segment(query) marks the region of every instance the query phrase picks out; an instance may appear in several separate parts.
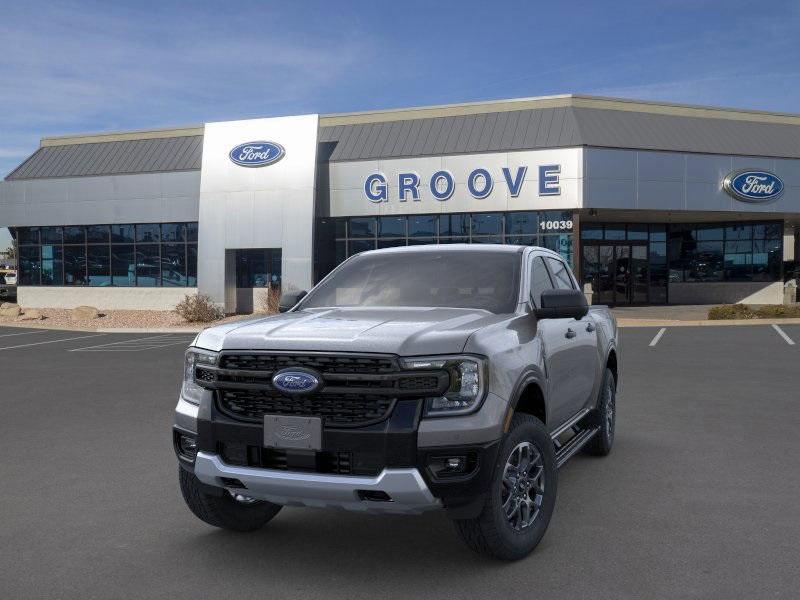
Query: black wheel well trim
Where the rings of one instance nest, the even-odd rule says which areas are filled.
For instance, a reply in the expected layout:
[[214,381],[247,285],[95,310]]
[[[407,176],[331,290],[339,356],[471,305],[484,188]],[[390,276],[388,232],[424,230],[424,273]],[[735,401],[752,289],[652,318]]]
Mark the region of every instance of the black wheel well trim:
[[544,413],[544,418],[543,422],[546,426],[549,415],[549,406],[545,391],[546,387],[543,378],[538,374],[528,370],[519,380],[514,389],[504,423],[503,429],[504,433],[508,431],[513,416],[516,411],[517,406],[525,391],[532,385],[536,387],[541,395],[542,405]]
[[619,374],[618,353],[615,344],[610,343],[606,353],[605,363],[604,367],[611,370],[615,380],[615,384],[618,385],[619,383]]

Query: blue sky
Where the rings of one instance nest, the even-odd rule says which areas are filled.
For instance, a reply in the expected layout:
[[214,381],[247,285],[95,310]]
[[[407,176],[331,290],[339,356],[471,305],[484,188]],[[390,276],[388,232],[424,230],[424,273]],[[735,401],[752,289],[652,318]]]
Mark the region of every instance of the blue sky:
[[220,120],[307,113],[325,113],[565,93],[583,93],[795,112],[800,112],[800,3],[686,0],[567,2],[415,2],[300,2],[48,2],[0,0],[0,175],[6,174],[37,148],[40,136],[191,124]]

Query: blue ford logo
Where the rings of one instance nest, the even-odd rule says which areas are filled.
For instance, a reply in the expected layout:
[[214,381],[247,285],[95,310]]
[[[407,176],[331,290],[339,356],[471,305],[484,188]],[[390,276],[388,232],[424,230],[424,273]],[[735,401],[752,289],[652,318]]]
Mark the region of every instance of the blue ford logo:
[[259,167],[273,164],[281,159],[285,154],[284,148],[279,144],[267,141],[256,141],[241,144],[233,148],[229,154],[231,161],[238,165],[246,167]]
[[726,192],[736,199],[745,202],[758,203],[765,202],[779,198],[784,191],[784,182],[776,175],[767,171],[751,170],[740,170],[729,174],[723,181],[723,186]]
[[272,381],[273,386],[278,390],[284,393],[297,394],[306,394],[314,391],[320,386],[320,379],[311,372],[298,370],[287,369],[280,371],[273,376]]

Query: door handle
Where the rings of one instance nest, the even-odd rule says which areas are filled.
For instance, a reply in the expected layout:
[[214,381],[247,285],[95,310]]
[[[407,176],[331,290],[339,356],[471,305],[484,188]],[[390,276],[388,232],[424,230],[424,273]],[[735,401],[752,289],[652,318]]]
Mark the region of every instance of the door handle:
[[594,324],[590,322],[588,324],[587,322],[586,331],[589,332],[594,332],[596,328]]
[[569,339],[575,338],[577,334],[576,333],[573,329],[569,328],[568,327],[565,337]]

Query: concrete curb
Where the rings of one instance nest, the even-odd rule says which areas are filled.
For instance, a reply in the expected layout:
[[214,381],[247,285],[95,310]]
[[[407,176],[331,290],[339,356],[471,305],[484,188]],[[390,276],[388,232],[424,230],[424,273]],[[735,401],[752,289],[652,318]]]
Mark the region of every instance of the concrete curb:
[[619,327],[673,327],[706,326],[745,326],[781,324],[791,325],[800,324],[800,318],[786,318],[725,320],[671,320],[618,318],[617,321]]

